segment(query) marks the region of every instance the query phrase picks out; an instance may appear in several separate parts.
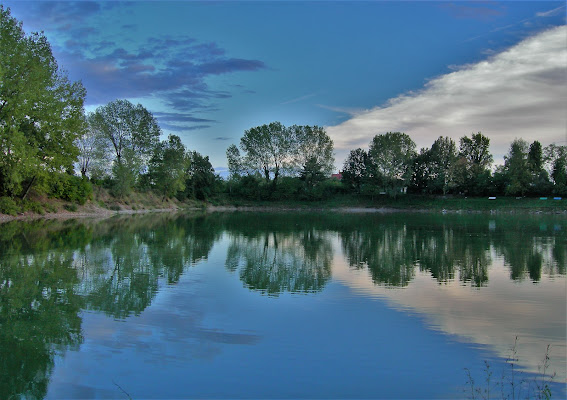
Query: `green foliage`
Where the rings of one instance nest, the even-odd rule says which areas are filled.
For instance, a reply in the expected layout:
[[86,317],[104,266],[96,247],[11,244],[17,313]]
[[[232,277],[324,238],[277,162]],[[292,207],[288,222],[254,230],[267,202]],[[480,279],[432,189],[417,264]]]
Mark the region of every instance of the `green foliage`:
[[238,148],[236,145],[232,144],[227,149],[226,153],[228,165],[229,172],[231,178],[235,178],[240,176],[244,173],[245,167],[244,169],[243,161]]
[[84,121],[85,129],[84,133],[78,137],[76,143],[79,151],[78,162],[80,172],[82,177],[100,178],[106,174],[109,161],[105,152],[106,148],[104,142],[105,138],[92,128],[96,125],[96,117],[94,113],[89,113]]
[[240,155],[240,151],[233,145],[227,149],[227,156],[229,168],[232,177],[237,175],[258,173],[262,175],[267,183],[272,183],[274,191],[277,185],[278,178],[283,175],[298,175],[309,160],[313,159],[320,167],[323,174],[329,175],[334,168],[333,143],[322,127],[314,126],[302,126],[294,125],[288,128],[278,122],[273,122],[267,125],[263,125],[246,130],[240,142],[240,147],[244,153],[244,157]]
[[472,134],[470,138],[465,136],[460,139],[460,149],[457,162],[455,162],[453,172],[457,189],[462,193],[472,195],[485,195],[491,186],[491,176],[489,168],[492,163],[493,158],[489,150],[490,139],[478,132],[477,134]]
[[187,152],[188,166],[185,176],[186,176],[185,192],[187,197],[189,197],[200,200],[206,200],[221,191],[221,179],[217,176],[209,160],[208,156],[203,156],[199,153],[195,151]]
[[[304,182],[297,178],[291,177],[282,177],[277,187],[271,193],[269,190],[265,190],[262,197],[266,199],[270,198],[274,200],[291,200],[296,199],[301,196],[305,198],[309,197],[307,193],[310,193],[305,186]],[[269,188],[266,184],[265,189],[268,189]]]
[[93,193],[93,189],[92,184],[85,179],[77,176],[64,173],[51,174],[48,179],[49,192],[53,197],[69,201],[80,204],[85,204],[86,201],[92,199]]
[[245,131],[244,135],[241,139],[240,146],[246,154],[244,160],[245,168],[250,171],[257,171],[261,173],[267,182],[273,181],[275,185],[283,169],[290,167],[289,163],[293,154],[293,138],[290,130],[285,128],[285,126],[278,122],[273,122],[268,125],[258,126]]
[[519,196],[523,196],[528,190],[531,179],[530,168],[528,161],[528,146],[527,142],[521,139],[517,139],[512,142],[509,153],[505,158],[504,170],[508,181],[505,191],[505,195]]
[[112,167],[112,175],[115,181],[113,192],[118,196],[123,196],[129,193],[134,186],[141,172],[145,170],[149,160],[155,148],[158,144],[161,132],[160,128],[152,114],[140,104],[134,105],[127,100],[116,100],[98,108],[94,114],[88,118],[89,128],[93,135],[97,138],[96,144],[99,148],[98,154],[112,155],[107,161]]
[[50,203],[44,203],[43,206],[44,210],[49,213],[54,213],[58,211],[57,207],[54,205]]
[[316,126],[304,126],[294,125],[286,129],[291,130],[291,135],[293,139],[293,168],[298,169],[302,168],[309,162],[316,163],[324,176],[329,176],[334,169],[333,142],[322,127]]
[[149,175],[152,186],[165,198],[171,198],[185,189],[185,176],[187,165],[190,161],[186,155],[186,150],[179,137],[175,135],[169,135],[168,140],[160,143],[155,147],[153,155],[149,163]]
[[342,179],[345,185],[360,194],[361,190],[361,186],[367,177],[368,156],[365,150],[358,148],[358,149],[350,151],[349,155],[345,161],[343,166]]
[[250,200],[258,200],[268,198],[264,195],[264,191],[261,182],[261,178],[256,175],[246,175],[231,181],[231,189],[230,196],[236,198],[240,198]]
[[0,6],[0,80],[0,171],[0,195],[19,196],[25,197],[33,184],[37,182],[37,178],[72,169],[78,153],[75,141],[84,129],[83,106],[85,91],[80,82],[70,82],[67,77],[59,68],[47,40],[43,34],[35,33],[25,36],[21,24],[12,17],[9,10]]
[[427,194],[432,193],[434,189],[433,178],[432,164],[431,160],[432,156],[430,151],[426,149],[421,149],[420,153],[414,158],[412,168],[412,174],[410,182],[410,189],[412,193]]
[[415,156],[415,144],[407,134],[399,132],[389,132],[385,134],[377,135],[373,138],[368,151],[369,164],[371,165],[370,177],[381,178],[383,182],[384,189],[389,188],[396,192],[403,186],[408,183],[411,175],[411,162]]
[[567,159],[564,157],[559,157],[554,161],[553,166],[552,177],[555,185],[554,189],[554,193],[560,195],[567,195]]
[[76,212],[78,210],[78,206],[75,204],[68,204],[64,205],[64,207],[67,211],[73,212]]
[[13,216],[17,215],[20,212],[20,208],[12,198],[8,197],[0,197],[0,214],[12,215]]
[[115,163],[112,168],[112,172],[113,178],[105,181],[110,189],[112,195],[116,197],[121,198],[126,196],[131,192],[135,185],[137,180],[138,175],[132,167],[127,165],[123,163]]
[[316,157],[312,157],[305,163],[300,173],[299,179],[304,182],[306,192],[307,191],[311,191],[319,184],[326,179],[326,175],[323,171],[323,167],[320,163]]
[[431,193],[441,193],[444,195],[453,187],[453,168],[454,164],[457,159],[457,152],[455,142],[448,137],[439,137],[433,144],[429,151],[430,155],[431,171],[430,175],[431,181]]
[[534,141],[529,148],[528,159],[528,163],[530,170],[533,174],[539,174],[543,167],[544,160],[543,157],[543,151],[541,143],[538,141]]
[[27,211],[31,211],[38,214],[42,215],[46,214],[43,206],[40,202],[35,201],[31,201],[26,199],[22,203],[22,208],[24,212]]

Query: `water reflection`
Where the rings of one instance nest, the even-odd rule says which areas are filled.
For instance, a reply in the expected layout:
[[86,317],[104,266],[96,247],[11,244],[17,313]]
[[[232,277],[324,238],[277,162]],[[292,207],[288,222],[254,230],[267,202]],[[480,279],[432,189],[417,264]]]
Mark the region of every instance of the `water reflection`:
[[331,265],[333,257],[333,250],[327,233],[315,227],[313,222],[299,216],[283,219],[279,216],[267,215],[258,218],[250,219],[248,215],[237,214],[226,221],[226,228],[230,238],[230,244],[227,252],[226,267],[229,271],[239,270],[240,278],[248,288],[273,296],[285,291],[296,292],[314,292],[322,290],[331,275]]
[[[63,228],[58,235],[42,233],[43,224],[39,223],[21,230],[17,224],[6,224],[2,226],[0,249],[2,256],[0,263],[0,398],[8,399],[21,393],[26,398],[41,398],[45,396],[56,353],[61,353],[70,348],[77,348],[83,340],[79,312],[85,302],[76,292],[75,287],[79,282],[73,261],[73,255],[70,249],[85,242],[87,236],[84,229]],[[59,248],[54,252],[45,251],[52,247]],[[5,245],[11,243],[10,247]]]
[[207,219],[202,216],[194,218],[174,218],[170,216],[139,216],[129,220],[115,219],[104,225],[104,232],[97,232],[98,239],[81,250],[77,266],[81,275],[82,294],[86,297],[86,304],[89,309],[101,311],[116,318],[124,318],[131,314],[138,315],[150,305],[158,290],[158,280],[164,280],[171,285],[178,281],[185,268],[201,260],[206,259],[213,245],[220,237],[221,229],[214,219]]
[[350,223],[339,230],[342,241],[343,250],[351,266],[355,268],[367,268],[374,283],[395,286],[406,286],[414,276],[414,267],[417,260],[413,243],[409,238],[405,225],[397,225],[387,226],[383,224],[371,225],[356,223]]
[[404,287],[414,278],[416,268],[429,272],[438,282],[442,283],[457,279],[474,287],[486,286],[489,282],[489,268],[493,262],[493,251],[504,258],[510,269],[510,278],[514,280],[530,279],[536,283],[541,277],[542,270],[549,274],[565,275],[566,241],[560,230],[541,232],[537,225],[527,219],[516,219],[516,223],[503,223],[496,225],[494,220],[487,225],[480,217],[446,217],[442,219],[434,216],[411,215],[410,219],[397,216],[352,216],[338,228],[344,252],[351,267],[368,269],[374,283],[383,285]]
[[20,394],[28,398],[41,398],[45,396],[55,356],[69,349],[76,349],[82,341],[80,310],[85,309],[100,311],[115,318],[124,318],[132,314],[138,315],[149,306],[157,293],[160,279],[174,285],[185,269],[199,260],[206,259],[214,243],[219,239],[221,228],[214,218],[176,218],[166,215],[150,215],[113,219],[99,223],[88,221],[42,221],[25,224],[14,222],[3,224],[0,239],[0,398],[11,398]]
[[[321,293],[333,278],[348,282],[364,277],[364,283],[357,282],[353,287],[380,289],[407,288],[401,291],[387,290],[388,296],[405,306],[419,309],[438,318],[435,323],[447,332],[473,337],[477,343],[494,342],[527,329],[534,341],[548,337],[544,330],[558,330],[554,307],[539,309],[513,285],[507,285],[505,294],[493,290],[494,283],[503,278],[510,282],[533,281],[532,287],[566,273],[567,243],[563,220],[550,217],[530,218],[497,218],[409,214],[380,215],[235,213],[176,217],[165,214],[123,217],[102,221],[38,221],[31,223],[13,222],[0,226],[0,399],[21,395],[28,398],[45,398],[55,358],[70,349],[78,349],[83,341],[81,310],[88,310],[118,319],[141,315],[153,302],[165,285],[176,286],[192,266],[207,260],[216,243],[226,243],[224,266],[250,291],[276,296],[284,292],[301,293]],[[169,329],[197,343],[192,349],[202,350],[201,341],[254,344],[260,339],[255,334],[229,333],[201,328],[203,316],[196,303],[188,318],[194,325]],[[474,287],[482,296],[447,291],[425,296],[423,280],[413,292],[409,285],[428,276],[438,288],[451,287],[451,283]],[[180,299],[181,309],[163,316],[163,325],[187,312],[187,299]],[[467,314],[472,304],[488,319],[482,321]],[[522,328],[519,324],[523,317],[536,328]],[[502,321],[502,314],[512,315],[510,327]],[[495,269],[500,262],[506,269]],[[524,317],[534,310],[535,317]],[[506,300],[519,297],[513,304]]]

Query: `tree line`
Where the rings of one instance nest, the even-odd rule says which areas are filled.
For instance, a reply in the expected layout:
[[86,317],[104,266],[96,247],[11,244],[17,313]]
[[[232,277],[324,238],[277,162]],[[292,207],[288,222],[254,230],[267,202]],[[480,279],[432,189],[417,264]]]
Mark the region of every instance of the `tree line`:
[[0,5],[0,200],[4,203],[9,199],[18,198],[25,200],[31,190],[82,204],[92,196],[92,182],[105,186],[116,196],[127,195],[132,189],[143,190],[153,189],[165,197],[177,196],[182,199],[188,197],[205,199],[212,193],[219,180],[207,156],[186,149],[177,135],[170,135],[166,140],[160,141],[161,130],[154,116],[140,104],[135,105],[126,100],[117,100],[100,107],[94,113],[84,114],[84,103],[86,91],[81,82],[71,82],[65,72],[59,67],[46,38],[42,33],[25,34],[21,23],[11,16],[10,10]]
[[387,195],[395,197],[403,193],[410,193],[426,195],[442,195],[455,194],[469,196],[504,195],[508,196],[567,195],[567,147],[551,144],[544,148],[538,140],[530,144],[521,138],[513,141],[502,165],[498,166],[492,171],[493,157],[489,148],[491,140],[480,132],[460,138],[458,149],[454,140],[448,137],[439,137],[430,148],[423,148],[417,153],[415,143],[408,134],[397,132],[389,132],[373,136],[368,149],[358,148],[351,151],[344,162],[340,181],[329,178],[334,163],[333,154],[333,142],[321,127],[295,126],[288,128],[277,122],[246,130],[240,142],[240,149],[233,144],[228,148],[227,154],[230,176],[228,183],[231,195],[236,197],[269,199],[276,198],[319,199],[341,193],[351,193],[363,196]]
[[455,142],[450,137],[438,137],[430,148],[423,148],[417,154],[414,143],[408,135],[398,132],[391,132],[375,136],[371,142],[368,151],[359,148],[351,151],[343,166],[343,183],[358,193],[372,194],[378,191],[396,196],[402,189],[413,193],[439,195],[456,194],[476,196],[497,195],[515,196],[538,195],[567,195],[567,147],[553,144],[543,148],[540,142],[536,140],[530,144],[522,139],[516,139],[511,143],[509,151],[504,158],[504,164],[497,166],[492,173],[493,157],[489,149],[490,139],[479,132],[470,136],[464,136],[460,138],[458,150]]
[[380,194],[398,195],[403,192],[433,195],[459,194],[472,196],[497,195],[523,196],[528,195],[567,195],[567,147],[552,144],[544,148],[537,140],[530,144],[519,138],[512,143],[504,164],[492,171],[493,158],[489,150],[490,139],[480,133],[461,137],[458,149],[452,138],[440,137],[428,148],[417,151],[414,141],[405,133],[393,132],[377,135],[370,142],[368,150],[360,148],[351,151],[343,165],[342,180],[329,179],[334,167],[333,142],[322,127],[294,125],[287,127],[277,121],[245,130],[238,147],[233,144],[227,150],[229,177],[225,180],[215,173],[208,157],[186,148],[179,136],[172,135],[161,141],[162,131],[153,115],[140,104],[135,105],[127,100],[115,100],[86,115],[83,107],[86,91],[81,82],[72,82],[59,67],[44,34],[25,35],[21,23],[11,16],[9,9],[0,7],[0,212],[5,208],[7,199],[19,198],[25,200],[32,189],[41,194],[82,204],[93,195],[93,184],[105,187],[118,198],[133,191],[154,191],[164,198],[207,200],[219,196],[231,199],[317,200],[347,193],[369,196]]
[[450,137],[440,137],[434,141],[430,148],[423,148],[417,154],[414,143],[406,134],[398,132],[389,132],[374,137],[368,150],[358,149],[351,151],[344,164],[343,179],[344,183],[357,193],[373,194],[378,191],[395,195],[403,188],[412,193],[437,195],[456,194],[475,196],[498,195],[514,196],[539,195],[567,195],[567,189],[567,147],[553,144],[543,148],[540,142],[536,140],[530,144],[522,139],[515,139],[510,146],[508,153],[504,158],[504,164],[499,166],[492,172],[493,157],[489,149],[490,139],[479,132],[459,139],[459,149]]

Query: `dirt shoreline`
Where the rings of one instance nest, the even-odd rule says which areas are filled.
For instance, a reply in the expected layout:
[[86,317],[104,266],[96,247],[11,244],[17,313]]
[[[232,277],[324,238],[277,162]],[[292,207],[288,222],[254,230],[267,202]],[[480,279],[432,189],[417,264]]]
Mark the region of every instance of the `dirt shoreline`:
[[343,213],[385,213],[408,212],[433,212],[433,210],[409,210],[389,208],[340,207],[330,208],[317,207],[311,208],[270,206],[211,206],[204,208],[183,208],[177,207],[135,210],[125,209],[114,211],[98,207],[93,207],[75,212],[64,210],[60,210],[54,213],[47,213],[43,215],[35,213],[29,212],[15,216],[0,214],[0,223],[12,221],[27,221],[41,219],[56,219],[61,220],[79,218],[86,218],[105,219],[117,215],[123,215],[144,214],[157,212],[160,213],[166,212],[173,213],[184,211],[204,211],[209,213],[218,212],[316,212],[329,211]]
[[222,206],[208,205],[204,207],[181,207],[173,204],[169,207],[140,209],[135,210],[125,208],[118,210],[111,210],[92,204],[86,204],[74,212],[63,209],[53,213],[40,214],[28,212],[15,216],[0,214],[0,224],[11,221],[27,221],[39,219],[56,219],[60,220],[82,218],[106,219],[113,216],[154,213],[176,213],[184,211],[200,211],[209,213],[218,212],[329,212],[350,214],[373,213],[389,214],[394,213],[429,213],[452,214],[508,214],[527,213],[536,215],[540,214],[555,215],[567,215],[567,210],[557,211],[523,210],[519,209],[505,210],[496,210],[422,209],[379,207],[310,207],[274,205],[270,206],[242,206],[226,205]]
[[0,223],[12,221],[28,221],[40,219],[55,219],[59,220],[81,218],[86,218],[105,219],[117,215],[144,214],[158,212],[177,212],[181,210],[181,208],[162,208],[137,210],[125,209],[115,211],[93,206],[74,212],[64,210],[60,210],[56,212],[43,214],[43,215],[31,212],[28,212],[15,216],[0,214]]

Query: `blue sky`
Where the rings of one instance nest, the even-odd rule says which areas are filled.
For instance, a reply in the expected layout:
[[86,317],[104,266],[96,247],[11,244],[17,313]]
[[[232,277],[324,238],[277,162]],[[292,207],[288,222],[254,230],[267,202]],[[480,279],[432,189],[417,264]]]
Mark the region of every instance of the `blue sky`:
[[350,148],[367,147],[373,135],[391,131],[405,131],[421,147],[429,146],[440,134],[456,138],[480,131],[490,137],[495,160],[500,160],[515,137],[550,143],[566,144],[567,31],[565,25],[565,2],[300,2],[225,2],[151,1],[105,2],[3,1],[24,25],[25,32],[44,31],[62,68],[67,70],[71,79],[82,81],[87,90],[87,111],[120,97],[141,103],[157,117],[164,134],[177,133],[188,148],[208,155],[219,172],[226,166],[225,149],[231,144],[237,144],[245,129],[265,123],[324,125],[335,143],[337,166],[341,166]]

